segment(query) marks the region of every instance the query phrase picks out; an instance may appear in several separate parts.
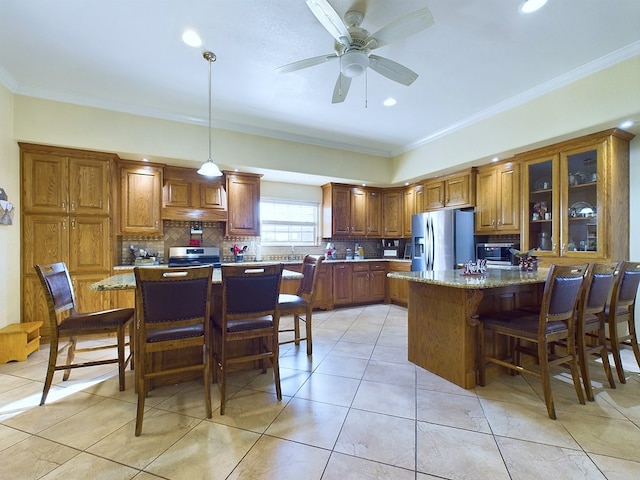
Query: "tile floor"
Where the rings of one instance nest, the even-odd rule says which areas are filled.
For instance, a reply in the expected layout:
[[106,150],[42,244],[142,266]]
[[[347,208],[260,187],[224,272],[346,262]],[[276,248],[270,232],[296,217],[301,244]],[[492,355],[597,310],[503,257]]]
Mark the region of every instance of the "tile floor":
[[[205,419],[201,382],[191,382],[153,390],[148,398],[142,436],[134,437],[136,395],[132,389],[133,372],[127,372],[127,391],[119,393],[116,370],[111,366],[74,370],[69,381],[62,384],[61,373],[57,373],[46,406],[38,407],[48,354],[46,347],[30,356],[27,362],[0,364],[0,477],[16,479],[262,479],[483,479],[640,479],[640,374],[629,371],[627,383],[614,390],[603,387],[602,365],[592,362],[596,401],[579,406],[567,374],[558,369],[553,384],[558,420],[548,419],[538,382],[534,378],[505,375],[471,391],[464,390],[406,361],[406,310],[397,306],[380,305],[314,313],[314,355],[307,359],[305,349],[287,345],[281,349],[282,402],[276,402],[271,376],[254,371],[232,375],[226,415]],[[214,405],[219,405],[219,388],[212,386]]]

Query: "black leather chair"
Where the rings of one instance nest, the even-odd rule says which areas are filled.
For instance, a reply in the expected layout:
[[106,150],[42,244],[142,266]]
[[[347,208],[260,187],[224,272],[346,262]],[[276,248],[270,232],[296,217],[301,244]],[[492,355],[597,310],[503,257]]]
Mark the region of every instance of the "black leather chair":
[[[303,276],[297,294],[280,294],[278,300],[278,306],[281,317],[288,315],[293,315],[293,328],[287,329],[280,329],[279,332],[294,332],[294,339],[280,341],[280,345],[291,343],[299,345],[301,340],[306,340],[306,345],[307,355],[312,355],[312,318],[313,304],[316,294],[316,290],[319,274],[320,266],[325,259],[324,255],[315,256],[307,254],[304,258],[302,272]],[[305,336],[301,337],[300,330],[300,319],[305,323]]]
[[[212,410],[210,390],[211,379],[210,358],[210,325],[209,320],[213,266],[183,268],[135,268],[137,321],[136,326],[136,376],[138,400],[135,433],[136,437],[141,434],[143,420],[145,400],[149,390],[149,384],[152,379],[169,375],[173,376],[195,372],[202,372],[206,412],[208,418],[212,417]],[[162,352],[185,350],[185,349],[202,348],[201,363],[184,365],[180,363],[173,365],[168,362],[153,362],[153,355]]]
[[[131,327],[134,314],[134,308],[124,308],[86,313],[77,312],[75,295],[68,269],[64,261],[54,264],[34,266],[44,288],[48,306],[51,338],[49,360],[40,405],[44,405],[51,386],[55,371],[64,370],[63,381],[68,380],[71,369],[85,367],[117,363],[119,371],[119,391],[125,390],[125,370],[132,357],[130,348],[129,355],[125,357],[125,346],[132,346],[125,339],[126,327]],[[95,347],[77,348],[78,337],[98,334],[116,334],[117,343]],[[73,364],[75,353],[94,351],[117,347],[117,357]],[[65,365],[57,365],[58,354],[67,348],[67,359]],[[60,349],[59,345],[60,338],[69,337],[69,342]],[[133,337],[131,328],[129,328],[129,339]]]
[[[225,414],[227,374],[231,365],[259,361],[265,374],[264,360],[270,360],[273,368],[277,399],[282,400],[278,359],[279,353],[278,335],[279,317],[277,303],[282,276],[283,264],[271,264],[258,267],[250,267],[242,265],[222,265],[222,306],[221,311],[212,315],[213,335],[214,340],[213,353],[215,363],[213,378],[216,383],[220,372],[221,401],[220,414]],[[253,344],[253,350],[246,345],[233,349],[234,344],[238,347],[238,343]]]
[[[640,282],[640,262],[633,262],[621,261],[619,268],[616,281],[613,288],[610,303],[606,312],[607,318],[609,347],[612,351],[618,377],[621,383],[627,383],[621,359],[620,345],[631,346],[637,363],[640,367],[640,351],[636,332],[634,315],[637,293]],[[624,324],[626,333],[622,335],[618,333],[619,324]]]
[[[478,330],[478,350],[479,384],[484,387],[486,380],[486,363],[490,362],[507,368],[514,372],[527,374],[541,379],[548,416],[554,420],[556,416],[551,389],[550,366],[568,364],[571,370],[575,390],[581,404],[585,403],[580,381],[575,340],[575,318],[577,302],[583,286],[587,264],[566,266],[551,265],[545,285],[539,313],[532,313],[525,310],[518,309],[480,315],[481,323]],[[510,346],[510,358],[498,358],[495,353],[490,355],[485,352],[485,337],[488,333],[508,338]],[[539,372],[522,363],[521,353],[536,357],[539,365]],[[550,347],[553,342],[566,342],[566,351],[559,355],[550,355]],[[537,348],[528,348],[532,344]]]

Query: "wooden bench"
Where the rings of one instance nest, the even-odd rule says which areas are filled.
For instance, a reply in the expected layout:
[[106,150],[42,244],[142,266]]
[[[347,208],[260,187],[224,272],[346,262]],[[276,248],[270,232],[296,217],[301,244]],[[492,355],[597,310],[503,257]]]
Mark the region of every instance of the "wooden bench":
[[41,321],[30,322],[11,324],[6,326],[0,330],[0,363],[6,363],[10,361],[26,361],[28,355],[35,351],[39,350],[40,342],[40,327],[43,325]]

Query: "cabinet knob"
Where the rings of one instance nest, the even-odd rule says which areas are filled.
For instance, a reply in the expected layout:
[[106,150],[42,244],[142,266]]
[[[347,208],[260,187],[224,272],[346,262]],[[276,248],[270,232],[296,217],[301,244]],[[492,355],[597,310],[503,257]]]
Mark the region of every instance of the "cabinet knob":
[[70,205],[71,208],[70,209],[71,211],[75,211],[75,203],[73,200]]
[[64,200],[61,204],[62,209],[63,211],[66,210],[66,203]]

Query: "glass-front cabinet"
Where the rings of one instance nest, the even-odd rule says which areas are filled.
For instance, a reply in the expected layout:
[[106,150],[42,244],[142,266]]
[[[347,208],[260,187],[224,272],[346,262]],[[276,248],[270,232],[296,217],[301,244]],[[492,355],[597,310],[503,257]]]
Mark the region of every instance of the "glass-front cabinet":
[[545,263],[562,263],[600,261],[615,261],[628,258],[629,191],[628,176],[629,163],[628,142],[633,136],[617,129],[566,142],[523,154],[523,227],[521,239],[521,250],[536,250],[535,254]]

